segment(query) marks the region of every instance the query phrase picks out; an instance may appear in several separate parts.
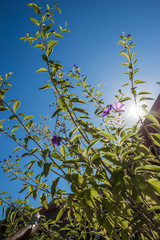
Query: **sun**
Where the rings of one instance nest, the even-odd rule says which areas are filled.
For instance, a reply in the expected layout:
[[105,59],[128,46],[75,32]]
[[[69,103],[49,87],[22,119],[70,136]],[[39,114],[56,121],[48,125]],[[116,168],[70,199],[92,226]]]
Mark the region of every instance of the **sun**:
[[141,117],[145,115],[145,113],[143,109],[139,106],[131,105],[133,106],[130,106],[129,114],[128,115],[133,118],[137,118],[138,120],[139,115]]

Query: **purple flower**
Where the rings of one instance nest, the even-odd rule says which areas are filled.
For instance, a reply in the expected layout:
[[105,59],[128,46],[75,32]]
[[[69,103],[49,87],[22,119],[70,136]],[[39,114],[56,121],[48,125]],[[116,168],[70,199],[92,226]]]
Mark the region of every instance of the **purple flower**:
[[17,158],[20,156],[16,155]]
[[10,158],[12,158],[11,154],[9,157]]
[[103,117],[110,113],[111,109],[112,109],[112,105],[108,105],[104,110],[102,114],[102,118]]
[[113,110],[116,112],[124,112],[124,106],[126,105],[119,102],[114,101],[113,105],[112,106]]
[[59,146],[62,139],[61,137],[53,136],[52,139],[52,144],[55,146]]

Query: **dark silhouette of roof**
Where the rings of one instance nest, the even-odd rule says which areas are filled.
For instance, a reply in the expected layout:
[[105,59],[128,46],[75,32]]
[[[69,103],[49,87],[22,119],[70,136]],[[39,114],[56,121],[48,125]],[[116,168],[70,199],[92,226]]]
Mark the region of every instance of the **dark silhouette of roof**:
[[[150,109],[149,114],[154,116],[159,122],[160,124],[160,93],[159,95],[151,108],[151,111]],[[150,139],[143,126],[140,129],[139,134],[142,138],[143,136],[144,141],[144,145],[147,145],[145,146],[150,147],[152,144]],[[146,118],[143,123],[144,125],[147,129],[149,133],[157,133],[157,130],[156,129],[152,127],[152,122],[148,119]]]

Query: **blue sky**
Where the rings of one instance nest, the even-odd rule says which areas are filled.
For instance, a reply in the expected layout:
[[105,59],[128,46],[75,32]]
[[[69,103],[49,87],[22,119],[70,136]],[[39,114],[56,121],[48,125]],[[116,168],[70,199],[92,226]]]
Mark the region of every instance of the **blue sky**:
[[[122,48],[116,44],[123,30],[126,34],[131,33],[133,40],[136,44],[135,51],[139,51],[137,67],[141,69],[135,78],[147,81],[143,89],[152,92],[152,97],[156,98],[160,92],[159,87],[156,83],[160,81],[159,67],[160,59],[160,29],[159,25],[160,21],[160,0],[137,0],[133,1],[121,0],[123,1],[115,0],[111,1],[107,0],[60,0],[60,7],[62,11],[62,15],[57,12],[55,15],[55,26],[64,25],[65,19],[72,33],[66,33],[55,49],[53,55],[54,60],[60,61],[65,67],[66,71],[75,64],[81,67],[81,73],[88,75],[88,82],[96,86],[100,81],[105,81],[104,96],[106,105],[112,103],[116,92],[127,80],[127,76],[122,74],[126,69],[120,64],[124,60],[118,53]],[[41,51],[33,48],[18,39],[28,32],[33,33],[36,28],[28,18],[36,16],[31,8],[26,6],[31,1],[25,0],[8,0],[4,1],[0,0],[0,20],[1,24],[0,37],[0,54],[1,58],[0,69],[0,75],[4,76],[8,72],[14,73],[10,80],[13,84],[13,88],[8,93],[7,99],[17,99],[21,100],[21,110],[27,115],[35,115],[35,120],[38,120],[38,115],[51,115],[53,111],[49,107],[49,103],[52,102],[52,95],[47,91],[39,92],[38,90],[48,79],[47,75],[34,73],[41,67],[45,67],[41,59]],[[12,154],[12,143],[1,135],[0,140],[0,158],[3,159]],[[9,183],[0,168],[1,181],[0,186],[1,191],[9,191],[14,194],[15,198],[17,197],[16,189],[12,187],[16,182]],[[53,1],[41,0],[40,3],[52,5]],[[1,119],[4,113],[0,111]]]

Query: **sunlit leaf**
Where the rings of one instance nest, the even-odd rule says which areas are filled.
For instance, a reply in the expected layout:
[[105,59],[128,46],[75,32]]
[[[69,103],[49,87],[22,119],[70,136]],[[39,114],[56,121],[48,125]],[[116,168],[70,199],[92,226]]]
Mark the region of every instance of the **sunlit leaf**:
[[15,113],[16,111],[19,107],[20,105],[20,101],[19,101],[15,102],[15,104],[13,105],[13,109]]
[[159,122],[153,115],[149,114],[150,115],[145,115],[145,119],[146,118],[150,120],[155,123],[158,127],[160,126]]
[[53,180],[51,187],[51,191],[52,197],[53,197],[56,191],[56,187],[60,178],[59,176],[58,178],[54,179],[56,180]]
[[45,177],[47,177],[47,176],[49,173],[51,169],[52,165],[52,163],[46,163],[44,164],[44,168],[43,172]]
[[53,114],[51,118],[51,119],[55,117],[62,109],[63,108],[58,107],[54,113]]
[[114,136],[113,135],[106,132],[99,132],[99,134],[114,142],[115,140]]
[[40,68],[40,69],[36,71],[36,73],[41,72],[47,72],[47,69],[45,68]]
[[152,94],[150,92],[144,91],[140,91],[138,94],[138,95],[147,94]]
[[160,173],[160,166],[150,165],[144,165],[146,166],[138,167],[134,170],[137,172],[147,172]]
[[152,133],[151,135],[152,141],[153,139],[154,144],[160,147],[160,134],[158,133]]
[[153,98],[145,97],[141,97],[139,100],[139,101],[146,100],[155,100]]
[[34,18],[30,18],[31,21],[35,24],[39,26],[39,22],[35,19]]
[[1,106],[0,109],[0,111],[3,111],[8,110],[8,107],[5,107]]
[[34,117],[35,116],[26,116],[24,119],[24,121],[26,121]]
[[60,38],[64,38],[62,35],[57,33],[58,34],[54,34],[54,36]]
[[38,14],[40,14],[40,10],[38,6],[34,3],[30,3],[26,5],[32,7],[34,11]]
[[65,209],[61,208],[58,213],[56,217],[56,221],[59,221],[63,214],[64,212],[64,210]]
[[54,7],[60,12],[58,13],[62,13],[59,7],[56,3],[54,3]]
[[40,198],[40,202],[42,205],[43,206],[47,209],[48,209],[47,198],[45,194],[43,194],[45,193],[41,194]]
[[45,85],[38,89],[40,90],[49,89],[47,88],[52,88],[54,87],[49,84],[45,84]]

